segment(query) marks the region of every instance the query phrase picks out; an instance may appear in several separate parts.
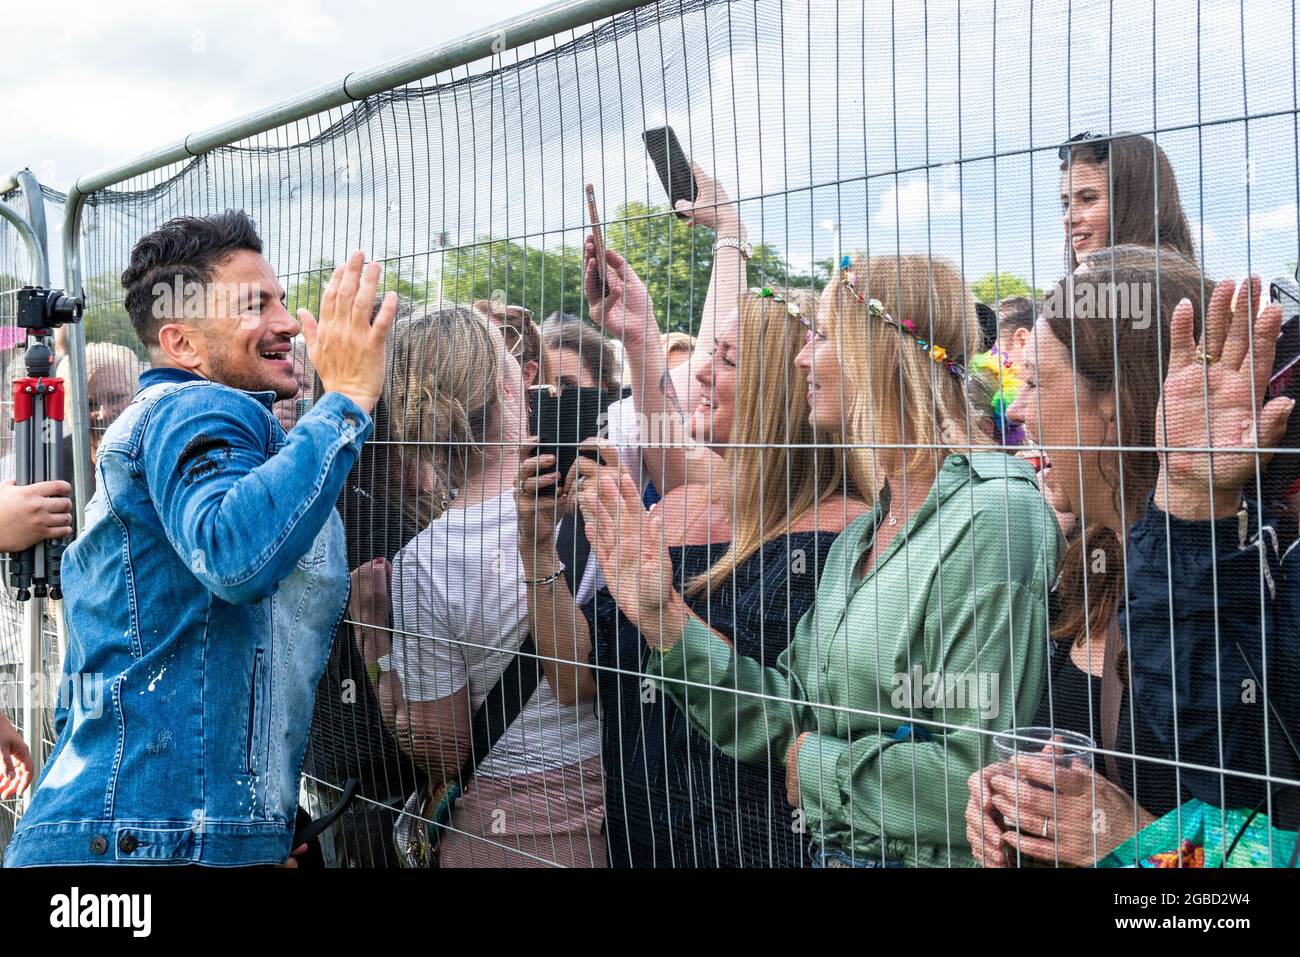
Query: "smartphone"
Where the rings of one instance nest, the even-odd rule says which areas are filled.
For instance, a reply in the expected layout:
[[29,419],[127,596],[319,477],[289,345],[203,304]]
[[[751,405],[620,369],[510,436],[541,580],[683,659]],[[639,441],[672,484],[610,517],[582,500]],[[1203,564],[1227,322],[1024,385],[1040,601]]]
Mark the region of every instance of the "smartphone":
[[[673,130],[669,125],[643,131],[643,141],[648,154],[654,163],[671,205],[675,206],[679,200],[694,202],[698,194],[698,187],[690,164]],[[679,217],[686,218],[685,214],[678,212]]]
[[588,182],[585,187],[585,193],[590,229],[595,245],[596,261],[602,297],[608,294],[608,286],[605,279],[605,273],[606,267],[604,253],[605,248],[600,223],[600,219],[596,203],[594,186]]
[[[1265,502],[1276,503],[1300,491],[1300,415],[1293,413],[1278,448],[1286,451],[1275,454],[1262,475],[1262,487]],[[1285,395],[1300,403],[1300,311],[1287,309],[1288,314],[1281,328],[1276,348],[1274,365],[1266,395],[1268,400]],[[1272,301],[1280,301],[1275,287]]]
[[[600,437],[604,414],[609,404],[622,396],[608,394],[595,387],[570,387],[561,392],[549,385],[533,386],[529,391],[529,421],[531,434],[539,437],[539,445],[535,455],[555,455],[562,484],[579,453],[578,445],[587,439]],[[583,450],[582,454],[594,459],[599,458],[593,451]],[[555,494],[557,485],[543,491],[548,494]]]

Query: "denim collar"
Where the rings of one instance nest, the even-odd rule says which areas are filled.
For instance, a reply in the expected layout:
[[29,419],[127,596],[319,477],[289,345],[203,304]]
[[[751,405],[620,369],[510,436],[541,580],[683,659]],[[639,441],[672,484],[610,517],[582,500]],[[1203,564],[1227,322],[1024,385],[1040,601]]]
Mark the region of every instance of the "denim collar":
[[[205,377],[190,371],[173,367],[153,367],[144,371],[140,377],[138,391],[156,385],[166,383],[180,383],[196,381],[209,381]],[[270,411],[277,397],[273,391],[255,391],[239,390],[256,399]]]

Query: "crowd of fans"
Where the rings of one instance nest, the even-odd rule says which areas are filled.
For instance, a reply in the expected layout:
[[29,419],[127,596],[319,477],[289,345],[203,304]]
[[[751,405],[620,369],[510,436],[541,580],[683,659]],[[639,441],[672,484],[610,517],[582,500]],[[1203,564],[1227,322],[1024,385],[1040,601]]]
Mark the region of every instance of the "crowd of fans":
[[[1300,810],[1299,774],[1297,498],[1261,499],[1255,480],[1268,455],[1205,449],[1270,449],[1282,438],[1293,401],[1265,395],[1282,317],[1255,279],[1212,281],[1199,265],[1172,168],[1160,147],[1141,135],[1081,136],[1060,150],[1066,276],[1042,298],[1005,298],[983,317],[960,270],[927,254],[844,255],[823,288],[746,287],[745,227],[723,187],[697,167],[698,199],[679,211],[720,239],[696,336],[661,334],[655,304],[631,263],[590,239],[583,252],[588,317],[556,313],[540,324],[527,308],[493,300],[397,313],[373,433],[350,472],[338,504],[347,535],[350,596],[316,700],[306,789],[324,810],[346,778],[360,778],[362,799],[345,817],[331,850],[339,865],[427,864],[434,843],[439,866],[1092,866],[1117,852],[1131,864],[1155,859],[1135,837],[1191,803],[1249,815],[1285,837],[1271,860],[1292,863]],[[565,475],[529,432],[529,391],[538,386],[599,390],[604,426]],[[69,485],[0,491],[0,551],[69,531]],[[130,349],[94,342],[86,348],[92,446],[135,394],[142,364]],[[275,403],[274,416],[290,433],[322,391],[301,339],[291,358],[301,394]],[[1090,314],[1079,305],[1083,289],[1112,309]],[[1146,290],[1117,312],[1115,290]],[[341,707],[338,689],[350,682],[358,696]]]

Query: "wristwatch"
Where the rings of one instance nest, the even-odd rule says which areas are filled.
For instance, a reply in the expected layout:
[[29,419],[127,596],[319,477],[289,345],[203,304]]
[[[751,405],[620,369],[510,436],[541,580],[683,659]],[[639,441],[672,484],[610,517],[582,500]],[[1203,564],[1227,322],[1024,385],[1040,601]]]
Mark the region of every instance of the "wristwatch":
[[735,237],[721,237],[716,239],[713,248],[715,254],[719,248],[727,247],[736,249],[740,254],[744,260],[748,261],[752,257],[753,249],[752,244]]

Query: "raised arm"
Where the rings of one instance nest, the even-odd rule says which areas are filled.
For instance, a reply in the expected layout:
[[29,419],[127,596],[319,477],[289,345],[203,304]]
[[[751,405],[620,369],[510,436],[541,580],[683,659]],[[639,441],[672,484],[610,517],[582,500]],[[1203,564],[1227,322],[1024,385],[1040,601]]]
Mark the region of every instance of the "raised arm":
[[214,403],[212,386],[180,388],[158,399],[145,434],[151,452],[144,458],[146,479],[169,541],[195,574],[217,596],[231,603],[253,603],[270,594],[308,549],[332,511],[340,490],[372,425],[369,415],[382,389],[387,335],[397,306],[396,294],[388,294],[372,326],[370,318],[380,271],[376,263],[364,269],[364,256],[359,252],[336,269],[324,293],[319,324],[305,309],[298,312],[309,351],[327,392],[289,433],[286,445],[270,457],[271,419],[252,396],[234,395],[234,401]]
[[158,400],[144,438],[151,448],[144,460],[146,478],[168,540],[196,576],[218,597],[230,603],[253,603],[270,594],[307,551],[331,513],[347,475],[372,427],[368,414],[338,391],[328,394],[299,421],[281,450],[268,458],[272,420],[251,396],[236,395],[233,401],[213,402],[214,387],[194,386],[173,391]]
[[[667,369],[667,361],[652,303],[641,279],[621,255],[606,248],[603,272],[596,259],[594,242],[589,238],[585,247],[585,281],[591,321],[604,332],[621,340],[628,365],[644,466],[656,488],[664,492],[685,482],[688,430],[688,416]],[[601,287],[602,276],[605,284],[603,297]]]
[[[1267,709],[1287,704],[1286,690],[1300,677],[1293,641],[1278,619],[1279,589],[1290,587],[1280,565],[1275,534],[1252,499],[1257,458],[1254,454],[1178,452],[1177,448],[1271,447],[1283,434],[1294,403],[1284,397],[1263,402],[1282,314],[1276,304],[1259,310],[1261,283],[1252,277],[1237,290],[1232,280],[1219,283],[1210,299],[1201,343],[1194,341],[1194,309],[1188,300],[1178,304],[1171,322],[1171,359],[1156,422],[1160,445],[1167,448],[1149,510],[1131,529],[1128,563],[1130,668],[1140,715],[1156,738],[1183,762],[1263,774],[1270,762],[1264,746],[1266,722],[1276,722]],[[1234,775],[1187,770],[1180,777],[1191,792],[1214,806],[1249,807],[1265,795],[1263,783]],[[1272,751],[1290,762],[1283,734],[1275,723],[1270,726]]]
[[[522,448],[523,461],[514,487],[519,519],[519,550],[524,570],[531,630],[545,676],[559,702],[567,706],[594,698],[597,686],[588,663],[591,649],[590,633],[586,617],[578,610],[556,553],[555,534],[558,520],[571,512],[566,493],[550,494],[543,490],[556,486],[559,476],[554,470],[555,456],[532,456],[537,444],[534,440]],[[576,475],[565,483],[566,490],[576,484]]]
[[702,227],[714,230],[715,242],[710,280],[696,336],[697,346],[683,372],[673,376],[685,410],[688,414],[695,404],[696,374],[713,346],[716,329],[735,314],[740,295],[746,286],[746,260],[742,250],[747,240],[746,228],[740,219],[736,204],[730,200],[721,184],[696,164],[692,164],[698,192],[694,203],[682,200],[676,204],[677,211],[688,216],[687,226]]

